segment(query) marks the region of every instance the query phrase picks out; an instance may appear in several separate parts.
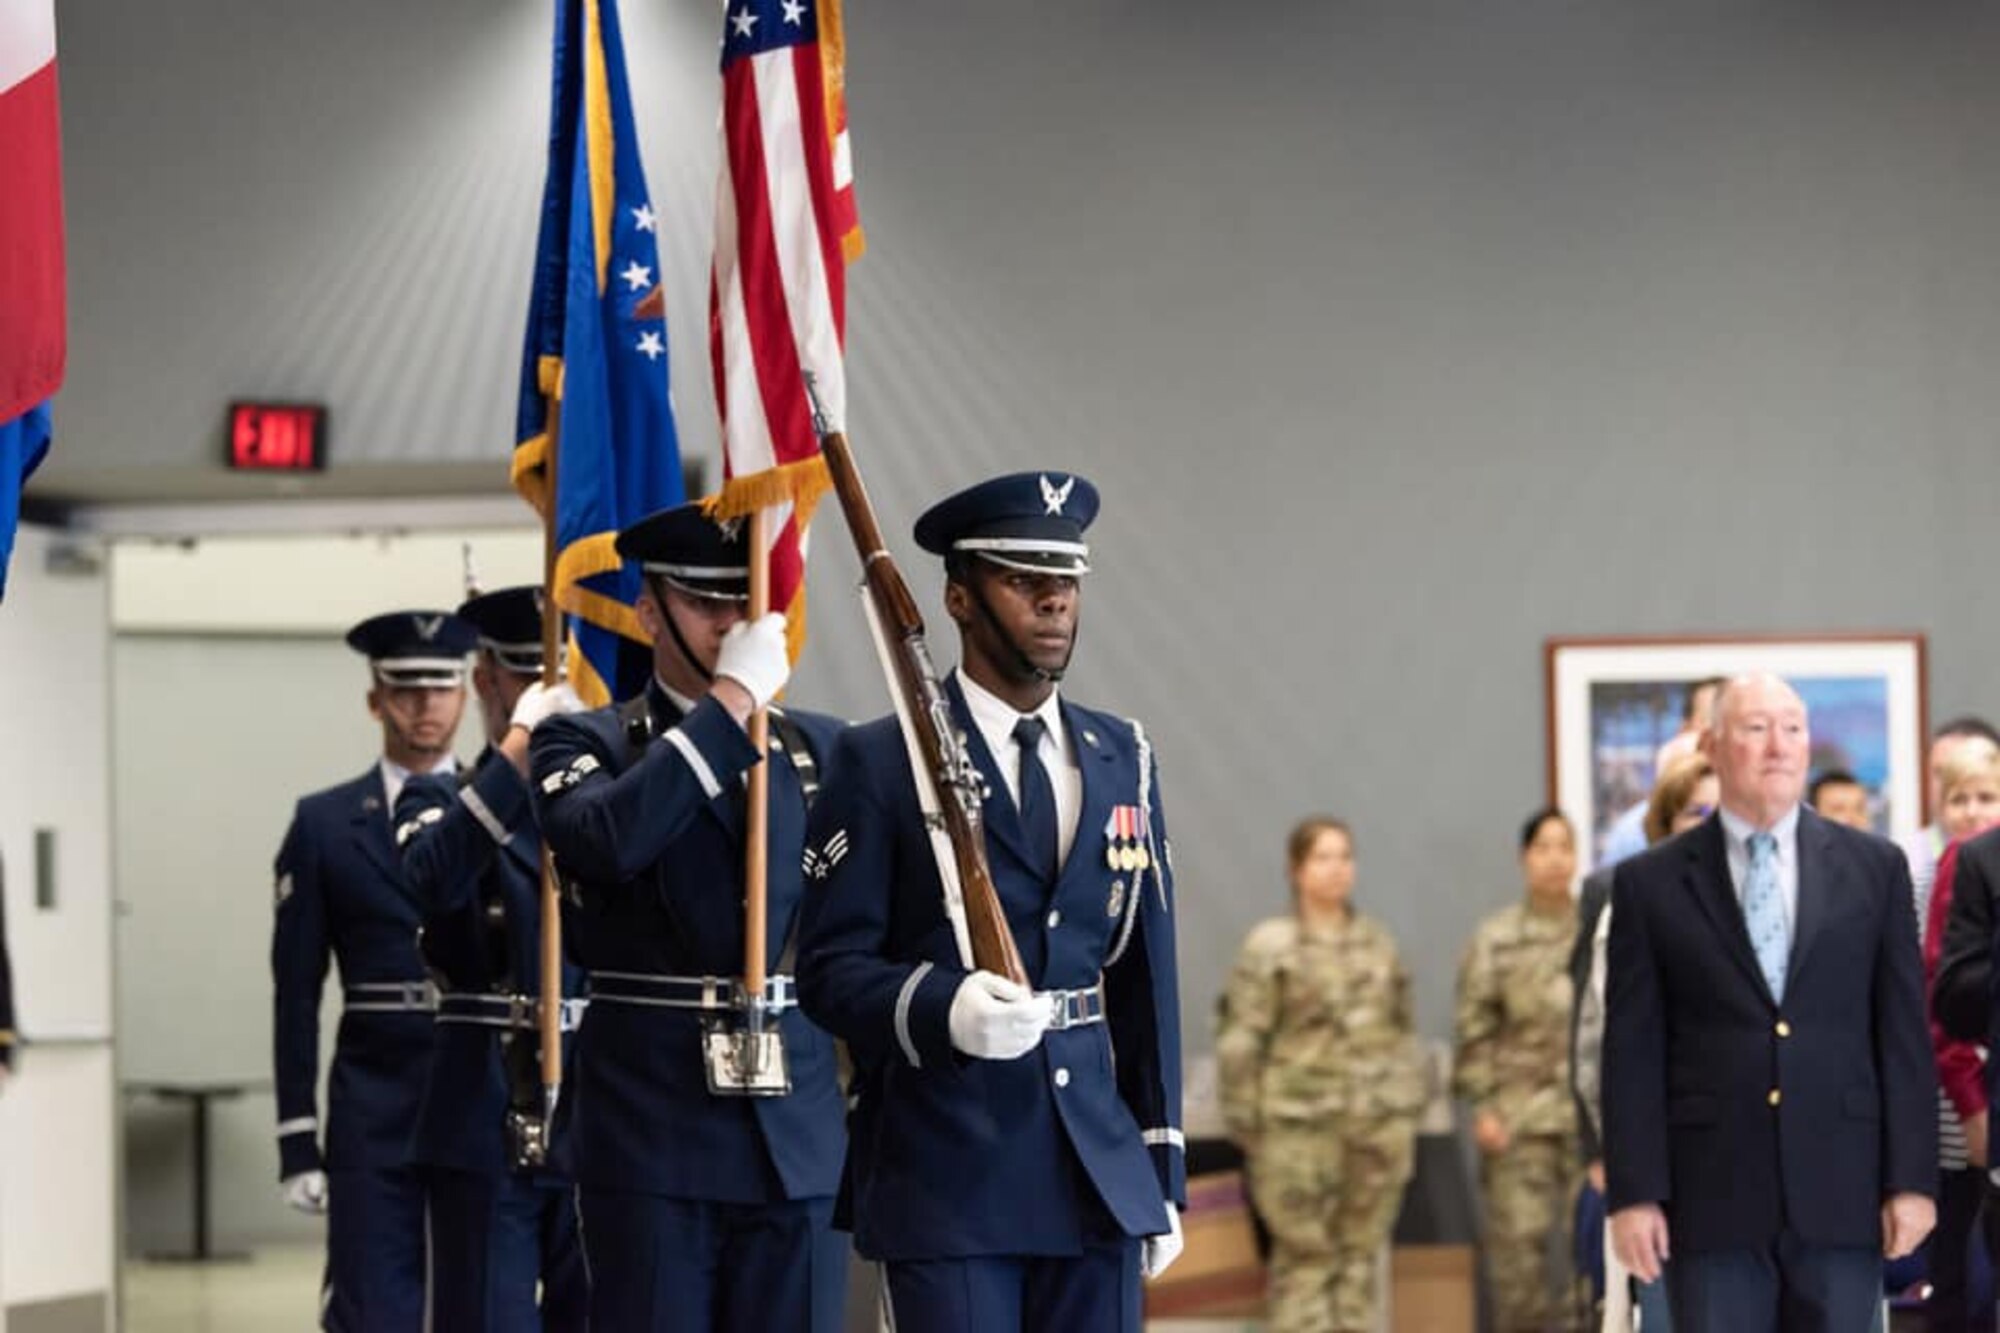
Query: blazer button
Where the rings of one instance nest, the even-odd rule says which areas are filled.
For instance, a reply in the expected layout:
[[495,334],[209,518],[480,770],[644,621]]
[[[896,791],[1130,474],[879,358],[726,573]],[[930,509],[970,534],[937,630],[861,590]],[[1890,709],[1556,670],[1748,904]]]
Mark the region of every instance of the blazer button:
[[1788,1022],[1784,1020],[1779,1020],[1776,1024],[1775,1029],[1776,1035],[1780,1038],[1788,1038],[1791,1034],[1792,1030]]
[[1767,1100],[1770,1106],[1775,1107],[1779,1106],[1782,1100],[1781,1091],[1775,1088],[1769,1092]]
[[1054,1076],[1054,1083],[1059,1088],[1066,1088],[1070,1081],[1070,1071],[1065,1067],[1056,1069]]
[[1051,930],[1055,929],[1060,925],[1062,917],[1059,909],[1053,909],[1047,914],[1046,921],[1047,928]]

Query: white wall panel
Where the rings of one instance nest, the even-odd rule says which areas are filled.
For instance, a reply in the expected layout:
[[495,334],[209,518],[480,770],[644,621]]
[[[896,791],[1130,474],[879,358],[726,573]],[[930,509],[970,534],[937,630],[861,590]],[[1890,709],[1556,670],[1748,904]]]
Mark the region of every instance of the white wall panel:
[[[89,552],[51,574],[47,556],[61,540],[29,527],[17,540],[0,625],[0,857],[5,857],[7,926],[19,1030],[26,1044],[0,1100],[0,1306],[112,1290],[115,1223],[115,1095],[112,1036],[107,700],[108,644],[106,582]],[[55,831],[54,898],[38,905],[33,847],[37,828]]]

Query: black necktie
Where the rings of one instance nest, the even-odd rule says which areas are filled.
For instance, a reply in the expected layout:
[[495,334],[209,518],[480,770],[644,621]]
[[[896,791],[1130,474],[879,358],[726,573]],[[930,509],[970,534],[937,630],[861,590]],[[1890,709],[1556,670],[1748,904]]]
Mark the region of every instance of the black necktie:
[[1048,772],[1039,755],[1039,745],[1047,727],[1039,716],[1025,716],[1017,722],[1012,734],[1020,750],[1019,781],[1019,811],[1030,851],[1039,859],[1044,881],[1053,882],[1058,868],[1058,840],[1054,792]]

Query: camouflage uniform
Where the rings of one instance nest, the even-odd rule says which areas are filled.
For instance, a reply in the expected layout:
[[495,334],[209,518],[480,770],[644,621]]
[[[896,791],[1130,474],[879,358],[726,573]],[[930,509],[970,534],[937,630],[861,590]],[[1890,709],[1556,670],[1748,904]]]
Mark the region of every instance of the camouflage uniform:
[[1542,1333],[1562,1317],[1553,1290],[1573,1296],[1567,1246],[1562,1246],[1561,1282],[1552,1282],[1547,1258],[1553,1240],[1569,1235],[1569,1212],[1579,1184],[1576,1114],[1570,1091],[1569,1026],[1573,987],[1567,967],[1577,928],[1575,911],[1537,912],[1523,902],[1489,917],[1478,927],[1462,964],[1458,981],[1454,1091],[1477,1112],[1491,1112],[1506,1128],[1511,1139],[1505,1151],[1481,1157],[1481,1175],[1486,1213],[1486,1256],[1494,1304],[1496,1333]]
[[1248,1148],[1254,1203],[1273,1235],[1269,1320],[1273,1333],[1363,1333],[1376,1327],[1378,1258],[1391,1231],[1412,1165],[1415,1122],[1423,1100],[1421,1067],[1413,1041],[1409,977],[1385,928],[1355,913],[1337,924],[1307,928],[1295,917],[1272,918],[1256,926],[1245,940],[1223,1001],[1217,1045],[1222,1106],[1230,1132]]

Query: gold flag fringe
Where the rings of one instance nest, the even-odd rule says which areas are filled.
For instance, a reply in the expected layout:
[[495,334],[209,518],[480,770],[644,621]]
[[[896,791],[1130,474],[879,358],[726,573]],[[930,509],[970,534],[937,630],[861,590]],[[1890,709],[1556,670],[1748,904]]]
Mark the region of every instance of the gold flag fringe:
[[714,518],[725,519],[746,516],[758,510],[789,503],[794,507],[794,523],[803,528],[820,499],[833,488],[824,457],[816,452],[811,457],[727,481],[720,492],[703,500],[704,511]]

